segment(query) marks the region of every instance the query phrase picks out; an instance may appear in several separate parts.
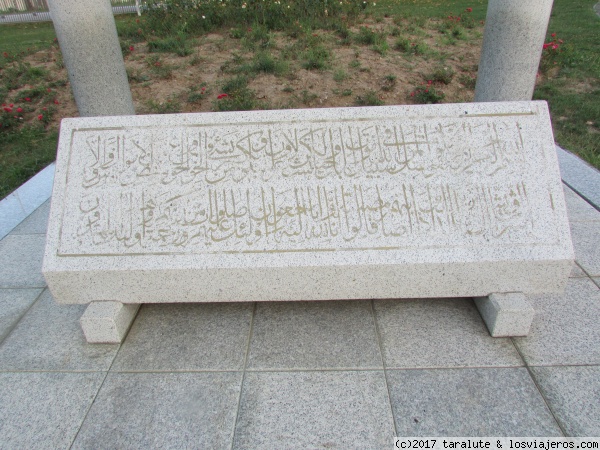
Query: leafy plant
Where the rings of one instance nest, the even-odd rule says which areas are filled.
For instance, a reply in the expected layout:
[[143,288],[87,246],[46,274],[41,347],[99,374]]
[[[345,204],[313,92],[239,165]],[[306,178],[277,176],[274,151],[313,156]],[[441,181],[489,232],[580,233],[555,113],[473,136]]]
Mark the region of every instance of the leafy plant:
[[415,103],[422,104],[433,104],[440,103],[445,97],[444,93],[435,89],[432,85],[418,87],[410,93],[410,97],[414,100]]
[[303,104],[308,106],[318,98],[318,95],[307,90],[303,90],[301,93],[301,101]]
[[451,82],[456,72],[451,67],[445,66],[437,66],[432,73],[426,76],[426,79],[434,82],[435,83],[441,83],[447,85]]
[[333,76],[334,81],[338,82],[339,83],[344,81],[348,78],[348,74],[343,70],[342,69],[338,69],[334,71]]
[[259,109],[266,109],[267,105],[263,103],[259,102],[254,91],[248,88],[248,78],[244,76],[238,76],[233,78],[226,80],[221,87],[221,92],[213,102],[213,109],[216,111],[235,111]]
[[308,70],[320,70],[324,69],[328,66],[330,57],[330,53],[328,49],[322,45],[317,45],[309,48],[303,53],[302,58],[302,67]]
[[193,52],[189,47],[185,33],[179,32],[174,36],[170,36],[166,38],[153,40],[148,41],[148,48],[149,52],[171,52],[183,57],[189,55]]
[[393,90],[396,85],[397,79],[396,75],[390,74],[384,77],[382,86],[382,90],[386,91],[390,91]]
[[162,79],[171,79],[174,66],[165,63],[156,55],[152,55],[146,58],[146,63],[149,68],[153,74]]
[[383,101],[380,99],[378,93],[372,90],[369,90],[362,95],[355,97],[355,104],[358,106],[378,106],[383,105]]
[[469,75],[465,74],[461,74],[459,77],[459,82],[464,86],[470,89],[474,89],[476,84],[476,77],[472,77]]

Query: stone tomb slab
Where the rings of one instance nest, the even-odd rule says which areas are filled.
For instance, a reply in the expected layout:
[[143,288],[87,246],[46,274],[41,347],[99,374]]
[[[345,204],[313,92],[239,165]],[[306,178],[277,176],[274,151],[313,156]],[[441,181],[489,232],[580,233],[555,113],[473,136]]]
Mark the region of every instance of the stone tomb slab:
[[55,298],[60,303],[111,301],[130,303],[258,301],[486,296],[492,293],[537,293],[562,291],[572,268],[573,252],[547,105],[544,101],[437,105],[78,118],[62,120],[43,273]]

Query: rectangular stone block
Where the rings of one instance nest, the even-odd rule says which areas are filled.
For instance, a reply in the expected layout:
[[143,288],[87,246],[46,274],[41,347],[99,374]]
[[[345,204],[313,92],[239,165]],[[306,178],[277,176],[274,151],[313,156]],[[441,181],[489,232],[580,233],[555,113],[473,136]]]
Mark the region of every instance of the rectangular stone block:
[[495,293],[485,297],[478,297],[474,298],[474,302],[487,326],[491,336],[496,337],[521,336],[528,336],[534,316],[534,309],[523,293]]
[[571,268],[573,253],[548,110],[545,102],[462,104],[108,117],[65,119],[62,123],[43,273],[56,300],[65,304],[107,300],[125,303],[251,301],[483,296],[497,292],[541,293],[563,290]]

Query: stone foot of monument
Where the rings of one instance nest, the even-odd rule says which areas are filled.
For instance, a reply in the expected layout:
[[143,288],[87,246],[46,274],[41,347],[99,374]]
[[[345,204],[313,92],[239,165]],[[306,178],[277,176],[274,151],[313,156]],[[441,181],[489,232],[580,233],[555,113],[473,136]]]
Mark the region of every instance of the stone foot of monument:
[[495,293],[485,297],[480,297],[474,298],[475,303],[492,337],[524,336],[528,335],[533,320],[534,310],[530,303],[523,293],[517,292],[515,293]]
[[121,343],[134,319],[141,304],[125,304],[115,301],[91,302],[80,320],[81,325],[85,336],[88,343]]

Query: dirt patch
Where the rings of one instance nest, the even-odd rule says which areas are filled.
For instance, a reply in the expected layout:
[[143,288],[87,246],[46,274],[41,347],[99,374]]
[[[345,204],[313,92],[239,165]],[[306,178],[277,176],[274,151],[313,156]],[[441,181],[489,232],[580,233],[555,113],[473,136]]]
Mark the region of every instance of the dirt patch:
[[[308,37],[317,41],[331,53],[323,70],[308,70],[303,67],[303,49],[300,38],[294,39],[283,33],[274,33],[266,50],[256,46],[253,50],[244,40],[230,37],[229,29],[194,39],[190,44],[191,53],[183,57],[170,53],[150,53],[145,43],[137,43],[125,59],[136,110],[140,114],[175,112],[192,112],[213,111],[225,81],[243,72],[244,64],[250,64],[257,53],[266,52],[287,65],[287,70],[280,74],[259,72],[246,73],[250,81],[248,87],[254,91],[261,105],[275,109],[354,106],[358,97],[376,98],[384,105],[415,103],[410,94],[416,87],[425,85],[437,68],[442,68],[454,74],[448,85],[435,81],[430,85],[445,95],[444,102],[468,102],[473,100],[474,83],[481,44],[482,26],[464,30],[461,39],[450,39],[439,30],[441,22],[429,19],[425,26],[416,30],[407,23],[395,23],[388,18],[379,22],[368,20],[349,29],[355,36],[363,25],[377,33],[386,33],[387,51],[379,51],[371,45],[363,45],[351,39],[344,40],[333,31],[320,31]],[[50,74],[45,82],[55,82],[56,112],[50,126],[57,127],[61,118],[77,116],[77,111],[58,49],[54,47],[28,56],[24,61],[45,68]],[[395,49],[397,40],[403,36],[412,45],[425,45],[428,50],[424,55]]]

